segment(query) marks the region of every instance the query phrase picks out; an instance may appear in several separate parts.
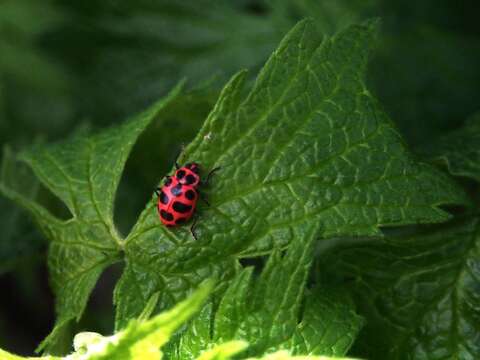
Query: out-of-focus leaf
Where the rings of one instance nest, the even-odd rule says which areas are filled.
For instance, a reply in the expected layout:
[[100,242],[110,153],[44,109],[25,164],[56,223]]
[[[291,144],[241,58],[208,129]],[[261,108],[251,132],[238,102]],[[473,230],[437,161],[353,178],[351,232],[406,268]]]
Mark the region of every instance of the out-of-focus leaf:
[[3,0],[0,6],[0,145],[7,143],[17,145],[32,141],[32,133],[36,136],[40,134],[54,136],[62,133],[72,122],[72,111],[70,95],[70,88],[73,78],[66,70],[61,61],[55,61],[51,55],[42,45],[42,40],[48,32],[58,28],[65,20],[65,14],[61,11],[49,0],[40,2],[33,0]]
[[414,24],[412,28],[407,28],[401,31],[391,33],[387,32],[380,39],[377,56],[373,58],[369,76],[373,89],[410,143],[417,147],[429,142],[433,138],[459,126],[461,121],[478,109],[480,102],[480,94],[477,90],[480,76],[480,69],[477,65],[480,61],[480,39],[421,24]]
[[[228,2],[208,0],[174,2],[165,0],[155,2],[143,1],[107,2],[99,9],[96,2],[90,2],[96,11],[89,11],[87,7],[69,2],[64,5],[66,9],[73,9],[77,19],[61,30],[58,43],[54,46],[60,58],[66,59],[75,71],[82,75],[83,84],[78,88],[81,110],[101,123],[111,122],[142,109],[152,101],[165,94],[167,90],[181,78],[185,77],[195,85],[213,78],[226,79],[241,68],[257,68],[263,63],[283,34],[278,31],[268,17],[254,16]],[[91,36],[98,40],[92,45]],[[83,12],[77,11],[80,6]]]
[[51,88],[64,88],[66,81],[65,76],[58,64],[54,65],[40,50],[35,42],[38,36],[57,25],[62,19],[62,14],[47,2],[40,4],[36,1],[26,0],[5,0],[1,2],[0,21],[0,82],[4,76],[14,77],[16,81],[20,81],[44,90]]

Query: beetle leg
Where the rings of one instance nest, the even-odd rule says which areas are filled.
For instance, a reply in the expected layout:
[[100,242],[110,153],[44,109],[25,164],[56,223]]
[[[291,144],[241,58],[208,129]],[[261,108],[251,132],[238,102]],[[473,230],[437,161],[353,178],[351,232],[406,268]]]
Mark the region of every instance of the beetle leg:
[[191,224],[190,231],[192,236],[195,240],[199,240],[198,239],[195,233],[195,229],[197,222],[197,218],[196,215],[193,219],[192,226]]
[[203,196],[201,192],[197,190],[198,196],[199,194],[200,199],[204,201],[206,205],[210,207],[211,206],[207,199],[207,198],[204,194]]
[[219,167],[217,167],[213,169],[208,173],[207,178],[203,183],[204,185],[208,185],[209,182],[212,175],[217,171],[221,169],[220,165]]

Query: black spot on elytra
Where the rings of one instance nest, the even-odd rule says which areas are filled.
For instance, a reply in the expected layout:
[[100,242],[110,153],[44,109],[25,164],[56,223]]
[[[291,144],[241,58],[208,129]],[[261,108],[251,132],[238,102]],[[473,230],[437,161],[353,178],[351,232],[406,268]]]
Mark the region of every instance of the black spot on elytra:
[[165,194],[163,190],[160,193],[159,198],[161,203],[163,204],[167,204],[169,199],[167,195]]
[[161,210],[160,212],[160,216],[164,219],[168,221],[172,221],[174,218],[173,214],[170,213],[164,210]]
[[172,181],[171,177],[167,177],[166,181],[165,182],[165,186],[169,186],[172,182]]
[[196,180],[196,178],[192,175],[190,174],[186,176],[186,184],[193,184]]
[[180,224],[184,224],[187,220],[186,218],[178,218],[175,222],[175,224],[180,225]]
[[178,170],[176,173],[176,177],[179,181],[181,179],[185,176],[186,172],[183,170]]
[[181,195],[182,193],[182,184],[178,183],[180,184],[175,185],[171,190],[171,193],[175,196],[177,197]]
[[196,196],[195,192],[193,190],[189,190],[185,193],[185,197],[189,200],[194,200]]
[[192,208],[192,206],[181,203],[182,202],[175,201],[172,206],[175,211],[179,213],[185,213],[189,212]]

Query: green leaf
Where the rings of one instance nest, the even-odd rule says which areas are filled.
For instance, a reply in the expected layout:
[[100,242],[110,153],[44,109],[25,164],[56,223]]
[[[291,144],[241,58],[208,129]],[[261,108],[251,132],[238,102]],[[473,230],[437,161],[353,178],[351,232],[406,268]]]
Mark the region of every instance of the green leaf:
[[[173,360],[179,360],[194,359],[206,349],[212,348],[213,344],[212,336],[212,321],[214,320],[213,301],[209,301],[200,311],[188,324],[182,331],[178,332],[166,346],[164,351],[167,358]],[[242,340],[232,340],[235,341],[244,341]]]
[[[260,243],[243,250],[241,254],[255,254],[270,249],[273,242],[283,245],[288,243],[288,228],[307,219],[322,222],[324,236],[339,235],[376,235],[380,226],[442,221],[450,217],[438,208],[439,204],[464,200],[461,192],[445,177],[431,167],[414,162],[388,119],[363,84],[369,49],[375,37],[376,25],[372,22],[350,27],[331,38],[321,38],[309,20],[298,24],[283,41],[262,70],[254,87],[245,99],[241,99],[242,74],[236,76],[226,88],[197,138],[187,150],[184,159],[196,159],[208,169],[214,166],[224,166],[216,181],[214,195],[218,229],[230,229],[233,224],[244,247],[256,241]],[[221,237],[224,233],[217,230],[209,234]],[[211,141],[205,141],[205,136],[211,137]]]
[[[173,309],[156,316],[152,319],[144,321],[132,320],[126,328],[111,336],[105,337],[99,334],[86,332],[77,334],[74,341],[75,352],[61,359],[79,360],[101,360],[105,359],[124,360],[149,360],[160,359],[163,354],[161,349],[172,336],[174,332],[200,309],[213,289],[213,282],[206,282],[196,292],[187,299],[176,305]],[[246,341],[236,340],[203,348],[196,359],[201,360],[227,360],[245,350],[249,345]],[[260,359],[282,360],[297,359],[327,360],[332,358],[321,356],[292,356],[286,351],[279,351],[265,356]],[[16,356],[0,350],[0,354],[4,360],[19,360],[28,358]],[[43,360],[59,360],[59,358],[48,356],[34,359]],[[313,237],[308,238],[309,245],[310,253]],[[192,353],[187,357],[181,357],[181,359],[194,358]],[[300,269],[305,266],[304,262],[297,267]],[[289,278],[294,281],[297,276],[293,275]],[[276,267],[275,271],[279,271],[281,267]],[[289,258],[288,263],[292,262],[293,258]],[[293,251],[289,257],[297,253]],[[288,274],[282,274],[286,279]],[[289,270],[287,267],[282,270]]]
[[30,212],[50,242],[48,258],[51,285],[56,296],[56,306],[57,318],[55,328],[46,340],[40,345],[39,349],[47,349],[53,347],[64,326],[72,319],[79,319],[85,307],[88,297],[101,273],[106,267],[119,260],[123,242],[113,223],[113,202],[124,164],[134,142],[147,125],[154,119],[163,106],[179,92],[179,87],[167,97],[159,101],[142,114],[118,127],[110,129],[91,137],[81,133],[69,141],[48,146],[39,146],[22,154],[22,158],[33,170],[42,183],[66,204],[73,218],[65,220],[59,219],[6,184],[0,184],[0,191],[6,196],[18,203]]
[[[171,337],[174,331],[194,314],[203,304],[212,290],[212,282],[205,284],[186,300],[178,304],[172,309],[159,315],[148,321],[131,320],[127,328],[109,337],[104,337],[99,334],[86,332],[77,334],[74,341],[75,352],[63,358],[49,356],[38,358],[27,358],[13,355],[0,349],[0,356],[6,360],[36,359],[41,360],[100,360],[104,359],[133,360],[159,360],[163,355],[161,348]],[[229,360],[248,347],[248,343],[244,341],[232,341],[216,345],[209,349],[205,349],[196,359],[201,360]],[[309,356],[292,356],[285,350],[263,356],[262,359],[279,360],[301,360],[305,359],[318,360],[328,360],[334,358]]]
[[322,262],[331,275],[354,278],[349,287],[353,290],[360,313],[366,317],[367,325],[357,341],[356,353],[370,359],[475,359],[480,357],[480,295],[480,245],[479,218],[452,221],[444,225],[401,232],[397,235],[349,246],[337,247],[324,255]]
[[251,351],[255,354],[260,354],[268,350],[277,348],[282,342],[291,337],[298,322],[300,307],[308,274],[313,256],[313,247],[319,228],[311,225],[298,231],[294,234],[296,241],[289,249],[283,260],[280,251],[272,252],[262,274],[252,283],[252,269],[248,268],[242,271],[231,284],[222,299],[215,317],[213,338],[215,343],[220,343],[230,340],[245,340],[251,343]]
[[[429,143],[432,138],[440,135],[458,126],[458,119],[463,119],[477,109],[480,102],[480,93],[477,89],[480,69],[477,65],[480,61],[480,42],[476,32],[468,25],[473,22],[466,19],[461,7],[454,7],[449,1],[441,2],[430,0],[409,3],[409,16],[405,16],[404,7],[405,3],[400,0],[383,1],[379,0],[345,0],[327,1],[305,0],[269,0],[272,15],[282,28],[287,28],[303,17],[313,17],[317,26],[325,33],[334,33],[350,23],[357,22],[375,16],[382,19],[382,32],[379,37],[379,43],[368,74],[368,78],[372,93],[377,96],[408,142],[417,148]],[[456,91],[450,91],[454,83]]]
[[471,178],[480,182],[480,113],[477,113],[468,119],[462,127],[443,136],[425,146],[424,151],[424,155],[428,156],[433,161],[446,166],[451,174],[455,176],[462,176]]
[[208,283],[202,287],[193,295],[186,300],[175,306],[175,308],[152,319],[145,322],[131,321],[127,328],[116,335],[116,341],[106,349],[106,352],[91,359],[106,359],[158,359],[162,356],[159,348],[163,346],[170,338],[176,329],[191,317],[203,304],[213,288],[212,283]]
[[187,228],[167,229],[159,225],[153,202],[147,206],[126,241],[127,268],[116,290],[117,328],[123,327],[128,319],[138,316],[153,293],[161,290],[166,299],[159,299],[159,309],[168,306],[205,276],[199,274],[233,272],[236,258],[266,254],[274,248],[287,247],[293,240],[294,234],[309,223],[321,223],[321,237],[378,235],[380,226],[400,225],[446,221],[450,216],[438,207],[443,204],[466,202],[464,195],[448,177],[429,165],[416,162],[406,149],[402,140],[386,115],[364,85],[364,80],[369,50],[375,38],[375,22],[352,26],[332,37],[321,38],[312,22],[307,20],[300,23],[288,34],[262,70],[252,90],[243,98],[244,72],[238,74],[227,84],[199,134],[183,155],[181,161],[197,161],[208,171],[217,166],[223,167],[214,177],[208,195],[212,207],[199,206],[198,243],[192,239]]
[[241,341],[231,341],[226,343],[216,346],[210,350],[204,352],[196,359],[201,360],[227,360],[231,358],[235,355],[243,350],[248,347],[248,343]]
[[[106,337],[96,333],[84,332],[76,335],[74,341],[75,352],[61,359],[80,360],[94,360],[111,359],[126,360],[130,359],[147,360],[159,360],[162,355],[160,349],[170,338],[174,332],[194,314],[199,310],[210,294],[213,287],[212,281],[203,283],[199,289],[187,299],[179,303],[172,309],[146,321],[132,320],[126,328],[112,336]],[[1,358],[7,360],[28,359],[23,357],[16,356],[0,350]],[[44,360],[53,360],[61,358],[47,356],[35,359]],[[238,346],[233,348],[238,349]]]
[[[193,263],[190,267],[189,258],[193,257],[194,249],[186,249],[178,239],[171,237],[171,242],[164,245],[160,243],[154,248],[145,250],[145,254],[141,256],[130,257],[126,254],[126,267],[115,289],[114,300],[116,307],[116,330],[124,328],[130,319],[138,317],[143,311],[147,303],[155,294],[160,293],[156,307],[156,313],[175,303],[184,296],[188,295],[195,287],[207,278],[212,277],[216,279],[219,284],[216,290],[219,291],[226,286],[226,281],[234,275],[239,265],[231,258],[213,263],[197,264]],[[158,258],[152,255],[162,249],[169,252],[162,257]],[[172,255],[175,250],[184,257],[183,263]],[[158,224],[153,225],[157,227],[163,226]],[[159,262],[153,264],[153,259]]]
[[286,349],[295,354],[312,355],[318,354],[327,355],[338,357],[347,354],[347,352],[352,346],[360,330],[364,323],[363,318],[356,313],[353,303],[346,292],[332,287],[322,286],[306,294],[305,307],[301,321],[298,325],[292,337],[285,343],[281,347]]
[[313,256],[313,247],[319,228],[315,226],[310,226],[295,234],[296,240],[283,257],[279,251],[273,252],[261,274],[256,278],[251,267],[241,271],[231,283],[221,300],[218,309],[214,312],[212,303],[207,304],[200,313],[167,349],[166,353],[170,359],[194,359],[205,349],[229,341],[246,341],[250,344],[248,355],[258,355],[272,352],[279,349],[285,349],[294,354],[344,356],[352,344],[362,324],[361,318],[353,310],[352,302],[343,293],[324,288],[308,293],[303,311],[301,307],[304,299],[304,289]]
[[[50,240],[49,263],[52,286],[57,297],[57,325],[42,347],[52,345],[66,323],[81,316],[90,292],[104,268],[123,257],[127,265],[115,291],[117,329],[123,328],[129,320],[142,314],[149,300],[158,293],[157,311],[172,306],[208,277],[217,277],[219,293],[238,270],[238,258],[269,253],[289,246],[299,234],[304,234],[318,224],[321,238],[345,235],[378,235],[381,226],[445,221],[449,216],[439,205],[464,202],[463,193],[442,173],[413,159],[387,117],[365,87],[364,80],[369,50],[375,38],[375,22],[352,26],[332,37],[320,37],[312,21],[307,20],[300,23],[288,34],[266,64],[248,95],[243,98],[244,72],[237,74],[224,89],[201,131],[183,155],[182,161],[199,161],[206,171],[220,165],[223,169],[214,177],[208,193],[212,207],[198,205],[198,241],[193,240],[187,227],[168,229],[160,225],[154,202],[149,203],[124,242],[113,224],[113,199],[124,163],[136,138],[162,107],[176,95],[176,91],[136,119],[93,136],[78,135],[72,140],[46,147],[38,147],[22,155],[45,186],[65,203],[72,215],[68,220],[59,219],[40,206],[2,184],[0,191],[29,210]],[[281,329],[275,329],[272,337],[281,337]]]

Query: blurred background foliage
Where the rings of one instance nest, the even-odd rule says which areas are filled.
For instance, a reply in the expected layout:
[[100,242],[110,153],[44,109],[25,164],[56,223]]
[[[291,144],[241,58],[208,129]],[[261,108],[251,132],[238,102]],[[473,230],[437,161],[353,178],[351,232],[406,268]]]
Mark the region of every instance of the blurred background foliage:
[[[223,83],[237,70],[248,67],[252,78],[285,33],[299,18],[314,17],[323,33],[332,33],[350,23],[373,17],[382,17],[382,26],[375,55],[370,64],[368,83],[371,91],[376,95],[413,149],[419,152],[434,138],[459,127],[467,117],[480,108],[480,28],[478,24],[478,4],[472,0],[426,0],[408,3],[398,0],[236,0],[224,1],[202,0],[109,0],[99,1],[43,0],[0,0],[0,142],[3,157],[0,175],[7,183],[12,152],[36,141],[54,141],[81,127],[99,128],[116,123],[141,110],[164,94],[181,78],[188,78],[188,90],[167,108],[162,122],[151,126],[133,150],[117,197],[116,220],[121,232],[127,233],[160,177],[169,169],[181,143],[190,141],[213,105]],[[22,354],[30,354],[49,331],[54,317],[52,296],[49,290],[45,262],[46,244],[31,222],[12,204],[0,197],[0,347]],[[111,295],[120,270],[115,266],[102,276],[79,328],[108,333],[112,331],[113,314]],[[50,209],[68,216],[55,199],[37,184],[25,168],[25,181],[14,184],[30,195],[39,197]]]

